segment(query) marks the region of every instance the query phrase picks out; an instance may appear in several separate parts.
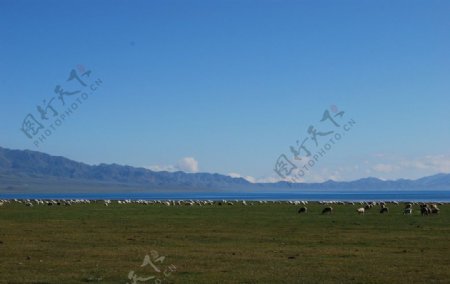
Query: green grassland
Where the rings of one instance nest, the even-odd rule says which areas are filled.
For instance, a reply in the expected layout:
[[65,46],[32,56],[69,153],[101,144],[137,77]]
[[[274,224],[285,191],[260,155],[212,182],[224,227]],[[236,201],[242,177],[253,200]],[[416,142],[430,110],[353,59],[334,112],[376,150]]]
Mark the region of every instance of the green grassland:
[[[354,212],[359,205],[333,205],[335,211],[330,215],[320,215],[323,205],[312,203],[308,204],[309,213],[301,215],[297,213],[299,206],[287,204],[256,204],[252,206],[235,205],[177,206],[127,204],[114,203],[109,206],[99,203],[68,206],[40,206],[29,207],[16,203],[6,204],[0,207],[0,283],[133,283],[127,276],[132,270],[140,277],[155,276],[167,283],[450,283],[450,205],[440,206],[440,215],[420,216],[417,205],[412,216],[402,215],[403,205],[389,204],[390,214],[380,215],[377,208],[373,208],[363,216]],[[149,265],[141,267],[145,256],[150,254],[153,249],[166,258],[153,263],[162,270],[158,273]],[[177,270],[164,277],[164,269],[173,264]],[[135,283],[155,283],[155,279]]]

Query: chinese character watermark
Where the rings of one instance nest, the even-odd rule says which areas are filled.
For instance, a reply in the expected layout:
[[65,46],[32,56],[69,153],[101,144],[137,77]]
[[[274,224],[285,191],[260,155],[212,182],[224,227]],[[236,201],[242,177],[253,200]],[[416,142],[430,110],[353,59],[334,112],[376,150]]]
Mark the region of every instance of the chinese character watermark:
[[307,137],[303,139],[297,140],[295,145],[289,147],[290,151],[290,155],[283,153],[277,159],[273,170],[282,178],[291,182],[298,182],[318,162],[320,158],[324,157],[329,150],[339,141],[351,130],[356,123],[353,119],[344,120],[345,111],[340,111],[337,106],[333,105],[330,108],[324,111],[320,120],[320,129],[311,124],[307,129]]
[[[128,279],[132,281],[126,284],[138,284],[136,283],[151,281],[150,283],[160,284],[161,283],[172,275],[172,273],[176,271],[176,266],[172,264],[168,265],[163,264],[165,260],[166,256],[160,256],[157,251],[152,250],[149,255],[145,255],[142,265],[140,266],[141,268],[149,266],[151,272],[146,272],[146,274],[138,274],[133,270],[128,273]],[[140,275],[146,275],[144,276],[138,276]]]
[[33,141],[33,143],[37,148],[44,143],[65,121],[69,117],[79,108],[79,106],[89,99],[89,96],[93,94],[103,83],[101,79],[91,79],[92,70],[88,70],[82,65],[77,65],[77,68],[71,70],[64,86],[60,85],[56,85],[54,91],[55,95],[48,100],[43,100],[42,104],[36,106],[36,112],[28,113],[24,119],[20,130],[24,133],[26,137]]

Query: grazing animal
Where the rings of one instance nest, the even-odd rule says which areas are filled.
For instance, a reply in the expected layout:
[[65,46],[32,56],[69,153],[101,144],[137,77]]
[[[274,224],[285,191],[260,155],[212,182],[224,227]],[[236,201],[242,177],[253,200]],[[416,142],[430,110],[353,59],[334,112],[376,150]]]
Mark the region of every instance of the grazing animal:
[[431,208],[431,213],[434,214],[439,214],[440,210],[440,209],[436,207],[437,208]]
[[357,209],[357,213],[360,215],[363,214],[364,216],[365,212],[365,208],[362,207]]
[[301,207],[298,211],[298,213],[307,213],[307,207]]
[[412,213],[412,208],[405,208],[404,211],[404,213],[402,214],[407,215],[411,215]]
[[431,209],[425,204],[421,204],[423,205],[420,205],[421,214],[422,216],[431,214]]
[[382,214],[385,213],[389,213],[389,209],[387,207],[383,207],[380,209],[380,213]]
[[431,208],[429,209],[431,209],[431,213],[434,214],[439,214],[440,209],[438,208],[436,204],[431,204]]
[[325,213],[330,214],[331,214],[333,210],[333,209],[330,205],[329,207],[325,207],[322,211],[322,214],[327,214]]

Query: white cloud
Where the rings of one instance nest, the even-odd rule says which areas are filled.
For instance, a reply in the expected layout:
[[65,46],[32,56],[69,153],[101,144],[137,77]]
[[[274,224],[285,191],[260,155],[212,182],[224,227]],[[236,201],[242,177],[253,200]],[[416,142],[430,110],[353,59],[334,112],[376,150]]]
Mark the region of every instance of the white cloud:
[[241,178],[242,176],[240,174],[236,173],[228,173],[227,175],[233,178]]
[[[282,181],[286,181],[286,179],[282,179],[281,177],[277,177],[269,176],[271,177],[266,177],[258,179],[258,182],[263,183],[274,183]],[[302,182],[299,180],[295,181],[298,182]]]
[[409,168],[413,168],[417,169],[434,171],[435,172],[446,173],[450,172],[450,156],[442,155],[429,155],[418,159],[410,160],[403,160],[400,164],[401,166]]
[[151,165],[153,166],[144,167],[150,170],[158,172],[160,171],[164,171],[173,172],[177,170],[174,166],[170,165],[166,166],[167,165]]
[[170,172],[181,171],[189,173],[195,173],[199,171],[199,167],[198,162],[195,158],[191,157],[186,157],[181,159],[174,165],[154,165],[147,167],[145,167],[153,171],[166,171]]
[[199,171],[198,162],[195,158],[191,157],[185,157],[178,161],[176,168],[181,171],[191,173],[195,173]]
[[256,183],[259,181],[255,180],[257,179],[251,176],[244,176],[243,178],[247,180],[248,182],[252,183]]
[[[331,179],[335,181],[355,180],[361,178],[372,176],[385,179],[391,179],[406,178],[413,179],[438,173],[450,173],[450,155],[432,155],[410,158],[402,156],[383,154],[376,154],[377,158],[373,158],[369,160],[365,160],[348,165],[336,165],[332,167],[315,167],[311,168],[300,175],[299,172],[294,171],[290,178],[283,179],[274,173],[268,175],[257,177],[241,174],[234,172],[228,173],[228,176],[236,178],[242,178],[252,183],[274,183],[282,181],[295,182],[323,182]],[[199,163],[194,157],[186,157],[181,159],[176,163],[172,165],[154,165],[146,168],[155,171],[167,171],[172,172],[177,171],[181,171],[189,173],[195,173],[199,171]],[[294,175],[297,174],[297,178],[293,180]]]
[[[252,176],[244,176],[238,173],[228,173],[227,175],[234,178],[242,178],[252,183],[274,183],[282,181],[291,181],[292,183],[292,180],[287,178],[285,179],[282,178],[278,176],[267,176],[259,178],[256,178]],[[294,181],[296,182],[303,182],[304,180],[300,178],[299,180],[299,178]]]
[[394,165],[386,164],[377,164],[371,168],[374,169],[372,170],[383,173],[388,173],[393,172],[393,171],[398,169],[398,167]]
[[402,158],[398,159],[393,159],[386,163],[379,163],[373,166],[372,168],[374,171],[386,173],[391,173],[395,171],[408,170],[419,170],[429,172],[444,172],[442,173],[450,172],[450,156],[442,155],[429,155],[427,156],[411,159]]
[[227,175],[233,178],[242,178],[246,180],[251,183],[256,183],[257,181],[254,177],[250,176],[243,176],[237,173],[228,173]]
[[[450,173],[450,155],[431,155],[408,158],[403,156],[386,154],[375,154],[376,157],[371,159],[344,165],[340,164],[326,167],[313,167],[308,170],[302,170],[305,172],[300,172],[301,169],[294,170],[289,178],[283,179],[275,174],[256,178],[246,176],[236,173],[228,174],[233,177],[243,177],[251,182],[264,183],[273,183],[281,181],[296,182],[324,182],[329,180],[340,181],[349,181],[367,177],[375,177],[388,180],[395,180],[401,178],[415,179],[438,173]],[[292,178],[297,175],[297,178]]]
[[381,174],[388,179],[407,178],[417,178],[438,173],[450,173],[450,155],[431,155],[409,158],[400,156],[384,155],[382,159],[378,159],[367,165],[369,171],[373,171],[374,173]]

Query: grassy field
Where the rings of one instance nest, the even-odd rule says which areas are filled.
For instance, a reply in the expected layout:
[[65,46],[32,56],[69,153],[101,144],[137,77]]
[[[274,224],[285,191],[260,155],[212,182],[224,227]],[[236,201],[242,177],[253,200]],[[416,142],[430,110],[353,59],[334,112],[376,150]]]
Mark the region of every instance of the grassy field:
[[[356,215],[357,205],[334,205],[334,214],[321,216],[320,211],[323,206],[316,203],[308,205],[309,213],[303,216],[297,213],[298,206],[282,204],[207,206],[175,206],[127,204],[113,204],[107,207],[102,204],[79,204],[68,207],[60,206],[42,206],[27,207],[18,203],[0,206],[0,283],[78,283],[89,282],[112,283],[134,283],[128,277],[131,270],[139,277],[157,277],[165,283],[444,283],[450,283],[450,205],[440,206],[441,212],[438,216],[420,216],[417,205],[413,216],[403,216],[402,211],[403,205],[389,205],[391,213],[382,216],[375,207],[363,216]],[[142,266],[146,255],[152,256],[152,250],[166,257],[152,262],[161,269],[158,273],[150,264]],[[154,278],[146,281],[135,279],[135,283],[160,283]],[[169,275],[168,267],[177,268]]]

